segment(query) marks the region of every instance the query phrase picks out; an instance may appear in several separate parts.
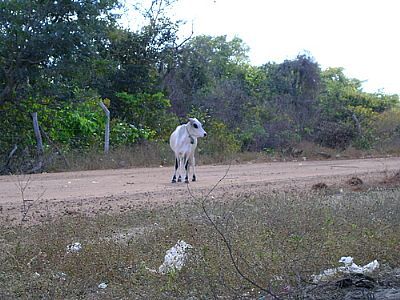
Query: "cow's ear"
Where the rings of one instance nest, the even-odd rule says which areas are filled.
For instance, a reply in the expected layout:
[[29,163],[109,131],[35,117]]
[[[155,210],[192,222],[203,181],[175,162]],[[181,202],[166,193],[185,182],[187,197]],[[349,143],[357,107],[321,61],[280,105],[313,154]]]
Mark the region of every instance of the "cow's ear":
[[189,122],[192,124],[196,121],[192,118],[188,118]]

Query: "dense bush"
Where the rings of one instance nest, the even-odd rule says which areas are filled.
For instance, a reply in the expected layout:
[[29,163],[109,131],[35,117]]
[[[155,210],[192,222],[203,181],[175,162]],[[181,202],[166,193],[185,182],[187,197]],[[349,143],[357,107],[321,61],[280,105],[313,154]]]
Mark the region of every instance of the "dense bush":
[[356,130],[352,124],[341,124],[333,122],[322,122],[316,131],[315,137],[315,141],[319,144],[326,147],[335,148],[343,150],[350,145],[352,141],[356,135]]
[[207,124],[207,129],[208,137],[201,141],[199,148],[199,150],[201,153],[213,158],[224,161],[228,160],[231,155],[238,152],[241,146],[240,142],[236,136],[227,126],[227,125],[217,120],[213,120]]
[[171,132],[174,130],[177,123],[177,118],[173,113],[169,112],[171,105],[170,100],[165,97],[163,93],[160,92],[155,94],[142,93],[134,95],[123,92],[116,95],[123,104],[123,108],[116,112],[122,119],[130,123],[135,127],[144,129],[148,129],[153,132],[147,136],[147,139],[158,138],[156,139],[166,140]]
[[[101,149],[104,140],[105,120],[105,116],[99,104],[101,99],[95,98],[91,98],[78,103],[65,103],[62,105],[53,106],[50,100],[34,104],[30,101],[23,101],[17,106],[7,108],[7,114],[1,114],[3,123],[8,130],[5,130],[0,141],[1,148],[6,151],[12,145],[17,145],[21,148],[27,147],[32,148],[36,147],[36,142],[33,131],[31,112],[37,112],[40,126],[46,138],[43,137],[45,146],[50,146],[50,143],[54,143],[60,146],[64,151],[74,150],[87,150],[97,147]],[[111,122],[111,133],[110,131],[111,143],[115,146],[133,144],[141,139],[152,140],[158,135],[154,128],[144,127],[137,127],[128,123],[123,120],[114,118]],[[46,140],[47,136],[50,140]]]
[[379,115],[372,121],[371,128],[374,138],[375,138],[373,147],[378,148],[388,149],[392,150],[399,149],[400,145],[400,111],[397,107],[396,109],[386,111]]

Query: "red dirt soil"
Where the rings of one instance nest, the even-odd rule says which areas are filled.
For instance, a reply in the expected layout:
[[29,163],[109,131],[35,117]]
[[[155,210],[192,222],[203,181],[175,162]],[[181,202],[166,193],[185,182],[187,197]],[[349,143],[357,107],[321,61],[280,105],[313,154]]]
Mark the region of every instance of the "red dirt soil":
[[[101,213],[116,213],[139,208],[143,205],[156,205],[187,201],[191,199],[188,193],[187,185],[183,183],[170,183],[173,171],[172,167],[144,168],[39,174],[20,176],[0,176],[0,224],[14,224],[20,222],[22,217],[21,210],[23,199],[28,200],[26,204],[31,206],[27,215],[28,223],[37,223],[57,216],[83,214],[90,215]],[[400,158],[388,157],[390,158],[377,158],[323,161],[304,161],[261,163],[252,163],[236,165],[211,165],[199,166],[196,170],[198,181],[189,183],[190,189],[197,198],[204,195],[222,178],[226,175],[214,191],[212,195],[239,194],[245,192],[251,192],[281,190],[311,190],[313,185],[323,182],[329,186],[344,187],[349,187],[348,181],[353,177],[361,178],[363,184],[382,182],[390,176],[400,170]],[[26,185],[23,196],[21,190]]]

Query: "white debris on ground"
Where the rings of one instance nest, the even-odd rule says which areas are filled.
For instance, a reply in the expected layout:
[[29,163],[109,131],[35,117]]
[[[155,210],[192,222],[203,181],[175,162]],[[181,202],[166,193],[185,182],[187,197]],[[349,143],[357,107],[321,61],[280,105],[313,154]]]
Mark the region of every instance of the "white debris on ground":
[[339,267],[340,272],[345,273],[370,274],[368,273],[370,273],[379,268],[379,264],[377,260],[375,260],[363,266],[359,266],[353,262],[353,258],[351,257],[342,257],[339,261],[339,262],[344,263],[345,267]]
[[63,272],[57,272],[53,277],[62,281],[65,281],[67,276],[67,274]]
[[168,250],[167,251],[164,260],[163,264],[159,267],[159,273],[164,274],[174,270],[181,270],[182,268],[185,264],[187,260],[188,254],[188,250],[193,248],[191,245],[181,240],[180,239],[173,247]]
[[375,260],[363,266],[360,266],[354,263],[352,257],[341,257],[339,262],[345,265],[340,267],[325,270],[318,275],[312,275],[313,283],[317,283],[321,281],[326,281],[330,279],[339,273],[350,274],[369,274],[379,268],[379,264],[377,260]]
[[71,244],[66,247],[67,253],[73,253],[80,252],[82,250],[82,246],[81,243],[77,242],[76,242],[72,244]]
[[108,285],[107,284],[103,282],[104,283],[100,283],[98,286],[99,289],[103,289],[107,288]]

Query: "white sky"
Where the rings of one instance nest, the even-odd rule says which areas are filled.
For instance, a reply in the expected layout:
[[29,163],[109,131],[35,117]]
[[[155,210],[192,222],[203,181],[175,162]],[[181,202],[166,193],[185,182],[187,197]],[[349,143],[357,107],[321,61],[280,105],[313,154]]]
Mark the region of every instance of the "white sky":
[[[269,62],[281,62],[285,59],[293,59],[300,53],[308,52],[320,65],[324,69],[328,67],[344,67],[346,76],[364,80],[363,89],[369,92],[376,92],[380,90],[389,94],[400,94],[400,17],[400,0],[179,0],[170,12],[173,18],[186,20],[187,24],[181,35],[189,35],[193,22],[194,35],[204,34],[213,36],[227,35],[229,39],[235,36],[240,37],[250,48],[249,56],[253,65],[259,65]],[[126,2],[138,2],[132,0]],[[129,20],[131,25],[133,20]]]

